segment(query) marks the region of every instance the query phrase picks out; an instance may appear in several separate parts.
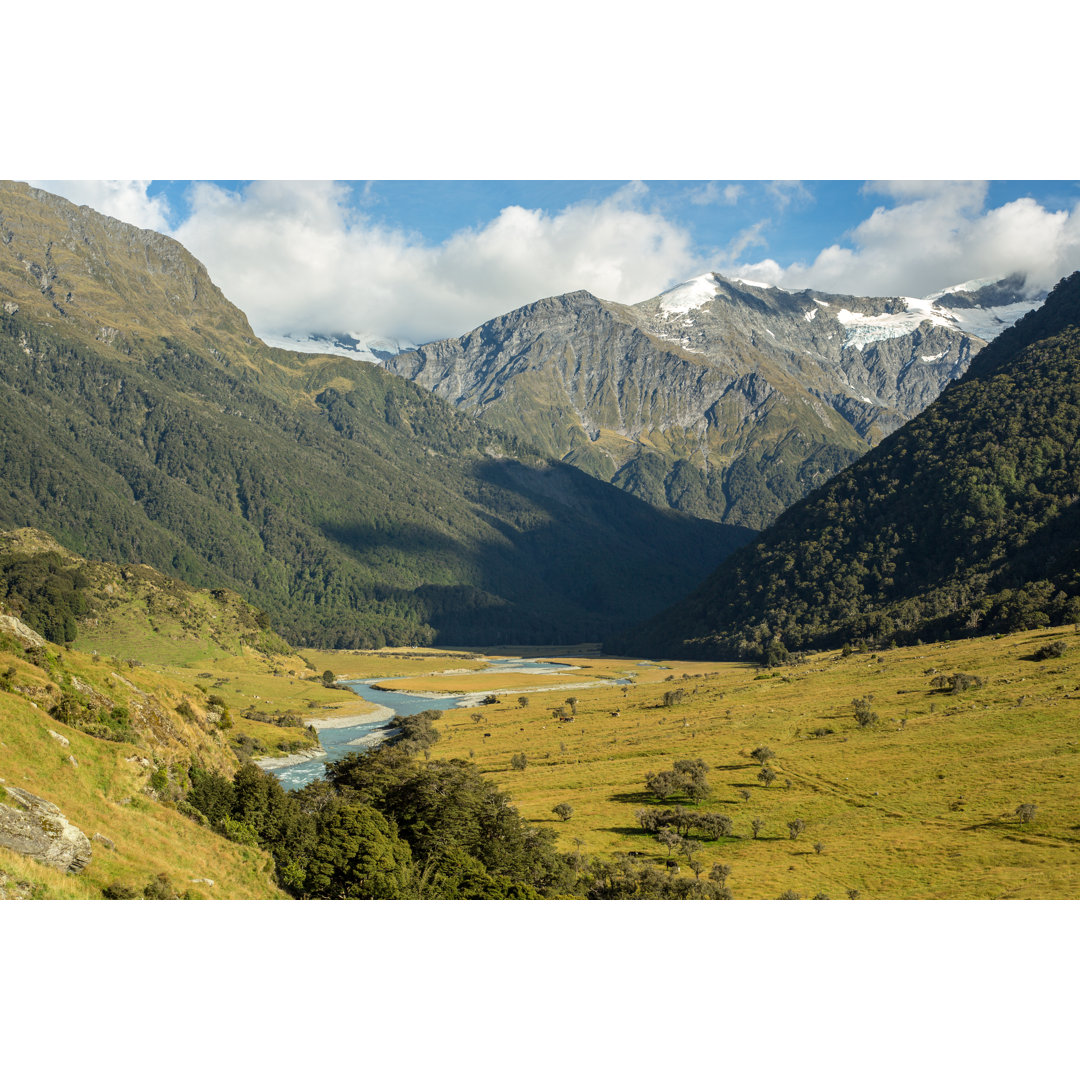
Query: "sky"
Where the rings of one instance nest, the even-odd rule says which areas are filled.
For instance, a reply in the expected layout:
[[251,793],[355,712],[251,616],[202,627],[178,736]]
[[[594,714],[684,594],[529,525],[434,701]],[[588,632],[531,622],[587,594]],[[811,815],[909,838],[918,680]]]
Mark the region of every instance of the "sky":
[[498,315],[545,296],[582,289],[627,304],[645,300],[692,276],[711,271],[787,287],[866,295],[924,295],[972,279],[1024,274],[1031,291],[1046,289],[1080,265],[1080,183],[1073,181],[900,180],[714,181],[651,180],[103,181],[29,181],[135,225],[170,233],[200,259],[229,299],[246,311],[256,332],[270,336],[344,333],[414,343],[459,335]]

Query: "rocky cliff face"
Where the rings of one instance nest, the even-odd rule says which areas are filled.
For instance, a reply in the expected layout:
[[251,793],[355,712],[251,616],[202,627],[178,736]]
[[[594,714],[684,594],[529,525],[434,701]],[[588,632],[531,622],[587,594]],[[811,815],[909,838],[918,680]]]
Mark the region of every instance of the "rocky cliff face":
[[966,326],[992,324],[981,303],[985,297],[1004,305],[1000,325],[1008,319],[1022,283],[1001,283],[993,297],[959,289],[946,298],[955,308],[915,298],[864,298],[805,291],[799,293],[707,274],[640,304],[624,307],[581,292],[545,299],[495,319],[464,337],[437,342],[385,359],[385,366],[554,455],[659,505],[668,505],[709,519],[759,527],[923,409],[962,373],[985,342]]

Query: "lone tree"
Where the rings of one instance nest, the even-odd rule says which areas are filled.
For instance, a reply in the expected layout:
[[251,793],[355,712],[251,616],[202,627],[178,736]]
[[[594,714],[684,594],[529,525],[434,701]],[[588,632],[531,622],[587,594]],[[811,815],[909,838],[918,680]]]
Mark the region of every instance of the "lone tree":
[[518,753],[513,755],[510,763],[512,768],[519,771],[524,770],[527,766],[527,756],[523,753]]
[[766,823],[764,820],[755,818],[751,823],[752,838],[757,839],[761,831],[764,827]]
[[565,704],[570,707],[571,714],[576,716],[576,707],[578,700],[576,697],[572,696],[565,699]]
[[795,840],[805,831],[806,826],[802,819],[796,819],[787,823],[790,839]]
[[1034,821],[1037,808],[1036,804],[1028,803],[1024,803],[1017,807],[1015,813],[1021,825]]
[[868,695],[866,698],[858,699],[854,699],[852,703],[854,710],[856,723],[861,727],[867,727],[874,724],[879,720],[878,715],[871,710],[872,695]]
[[333,686],[335,679],[335,673],[331,670],[327,669],[322,673],[321,678],[323,685],[329,688]]
[[768,790],[771,784],[777,777],[776,772],[767,766],[760,770],[756,778],[761,781]]
[[763,766],[770,760],[775,758],[775,752],[765,745],[756,747],[751,753],[751,757]]
[[572,816],[574,812],[574,808],[569,803],[564,801],[556,805],[552,811],[561,821],[568,821]]
[[529,698],[526,696],[519,696],[518,700],[518,704],[520,708],[525,709],[529,704]]
[[478,712],[474,712],[470,714],[471,720],[475,723],[480,723],[483,719],[483,715]]
[[746,788],[744,787],[739,789],[739,794],[743,801],[748,802],[751,797],[751,792]]

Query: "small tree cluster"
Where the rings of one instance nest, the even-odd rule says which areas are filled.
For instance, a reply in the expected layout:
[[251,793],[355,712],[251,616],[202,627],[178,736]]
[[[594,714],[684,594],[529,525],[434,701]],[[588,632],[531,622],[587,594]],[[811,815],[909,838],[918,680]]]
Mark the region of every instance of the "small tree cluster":
[[682,793],[695,803],[708,796],[711,790],[705,777],[710,767],[700,758],[695,760],[683,759],[675,762],[672,770],[646,774],[646,787],[654,796],[666,800]]
[[683,701],[686,695],[685,689],[673,689],[665,692],[662,701],[663,707],[671,707]]
[[972,688],[977,689],[983,686],[983,680],[978,676],[959,672],[948,676],[944,675],[937,676],[931,680],[931,687],[936,690],[946,691],[954,695]]
[[695,812],[679,807],[667,809],[643,808],[636,811],[636,816],[641,827],[647,831],[655,833],[669,828],[682,837],[687,837],[692,829],[696,829],[707,838],[713,840],[734,835],[734,825],[732,819],[725,814],[705,812]]
[[518,771],[522,771],[526,768],[528,763],[526,755],[523,753],[517,753],[512,756],[510,764],[513,769]]

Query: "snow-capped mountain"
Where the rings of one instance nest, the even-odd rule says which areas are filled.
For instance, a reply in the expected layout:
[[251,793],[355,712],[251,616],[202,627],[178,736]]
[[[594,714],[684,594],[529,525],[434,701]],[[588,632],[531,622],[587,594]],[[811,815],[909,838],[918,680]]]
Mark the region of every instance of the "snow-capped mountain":
[[760,528],[788,506],[925,408],[949,382],[959,377],[987,340],[1039,302],[1023,295],[1022,281],[966,282],[932,297],[858,297],[807,290],[796,292],[708,272],[636,305],[614,304],[582,291],[548,298],[494,319],[467,335],[403,351],[384,361],[385,366],[541,449],[653,502],[712,519]]
[[414,343],[402,340],[388,339],[359,332],[355,334],[292,334],[278,335],[262,334],[261,338],[269,346],[298,352],[322,355],[339,355],[366,362],[381,363],[401,351],[415,347]]

